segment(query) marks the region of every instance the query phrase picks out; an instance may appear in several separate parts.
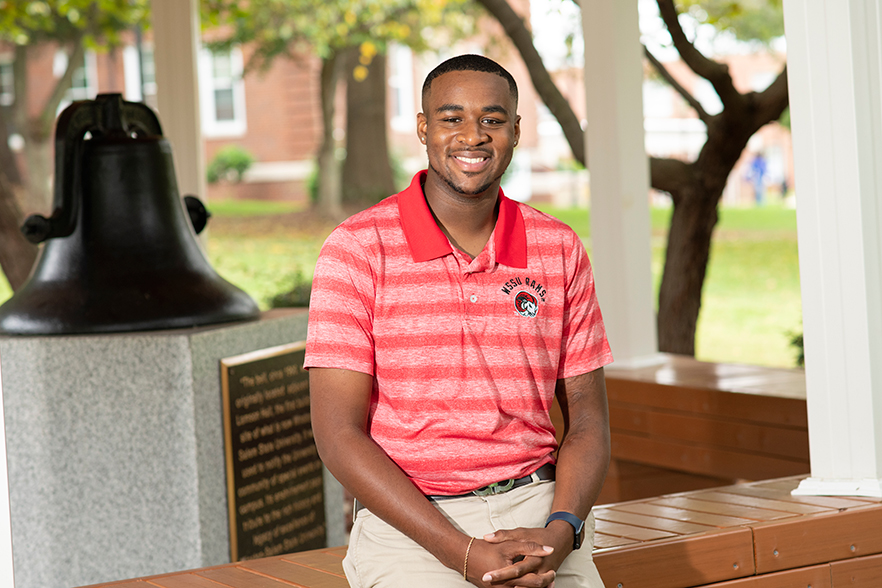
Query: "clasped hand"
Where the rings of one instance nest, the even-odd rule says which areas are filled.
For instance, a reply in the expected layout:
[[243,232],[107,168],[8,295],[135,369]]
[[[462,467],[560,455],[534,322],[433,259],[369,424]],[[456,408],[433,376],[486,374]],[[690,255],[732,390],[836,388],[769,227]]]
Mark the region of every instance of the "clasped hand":
[[498,586],[532,588],[553,587],[556,571],[571,550],[573,540],[570,535],[568,550],[566,537],[557,536],[550,529],[534,528],[518,528],[497,531],[475,541],[470,553],[468,569],[469,581],[484,588]]

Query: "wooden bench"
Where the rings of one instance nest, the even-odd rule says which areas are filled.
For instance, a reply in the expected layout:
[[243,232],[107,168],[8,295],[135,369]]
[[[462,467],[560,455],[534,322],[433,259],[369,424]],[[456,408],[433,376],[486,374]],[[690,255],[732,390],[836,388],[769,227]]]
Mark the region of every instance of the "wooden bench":
[[690,357],[666,355],[663,363],[643,368],[616,368],[615,364],[606,370],[613,458],[600,503],[621,501],[730,484],[740,481],[752,481],[808,473],[810,469],[805,387],[803,370],[701,362]]
[[[802,477],[795,477],[657,497],[596,507],[595,561],[607,588],[780,588],[784,587],[841,588],[880,588],[882,581],[882,499],[831,497],[796,497],[789,494]],[[337,547],[133,580],[96,585],[103,588],[348,588],[341,566],[346,547]]]

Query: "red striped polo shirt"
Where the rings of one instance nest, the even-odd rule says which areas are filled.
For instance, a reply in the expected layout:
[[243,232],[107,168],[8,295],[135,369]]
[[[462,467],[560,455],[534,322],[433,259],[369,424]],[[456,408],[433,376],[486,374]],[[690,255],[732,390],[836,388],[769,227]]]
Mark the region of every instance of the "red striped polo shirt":
[[596,299],[589,259],[577,234],[558,220],[500,195],[499,215],[494,231],[483,251],[474,259],[453,247],[433,219],[421,189],[422,171],[407,189],[348,219],[327,238],[316,266],[310,304],[305,366],[355,370],[375,376],[369,416],[369,434],[425,494],[460,494],[499,480],[521,477],[554,460],[555,434],[549,415],[557,379],[584,374],[613,361]]

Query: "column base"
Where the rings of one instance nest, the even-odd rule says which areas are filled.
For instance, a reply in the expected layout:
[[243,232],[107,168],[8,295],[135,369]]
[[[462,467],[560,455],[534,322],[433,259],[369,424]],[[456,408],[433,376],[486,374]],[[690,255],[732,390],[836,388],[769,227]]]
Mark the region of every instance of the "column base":
[[799,486],[790,493],[796,496],[860,496],[882,498],[882,479],[865,478],[861,479],[845,479],[808,477],[800,482]]

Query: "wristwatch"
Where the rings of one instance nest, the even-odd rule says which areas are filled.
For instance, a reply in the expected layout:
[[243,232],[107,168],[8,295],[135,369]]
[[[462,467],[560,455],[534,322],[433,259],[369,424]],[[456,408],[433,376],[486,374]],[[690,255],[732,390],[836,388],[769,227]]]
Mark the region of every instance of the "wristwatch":
[[547,519],[545,526],[547,527],[553,520],[564,520],[573,526],[574,530],[573,550],[578,550],[581,546],[585,523],[586,522],[569,512],[561,511],[552,513]]

